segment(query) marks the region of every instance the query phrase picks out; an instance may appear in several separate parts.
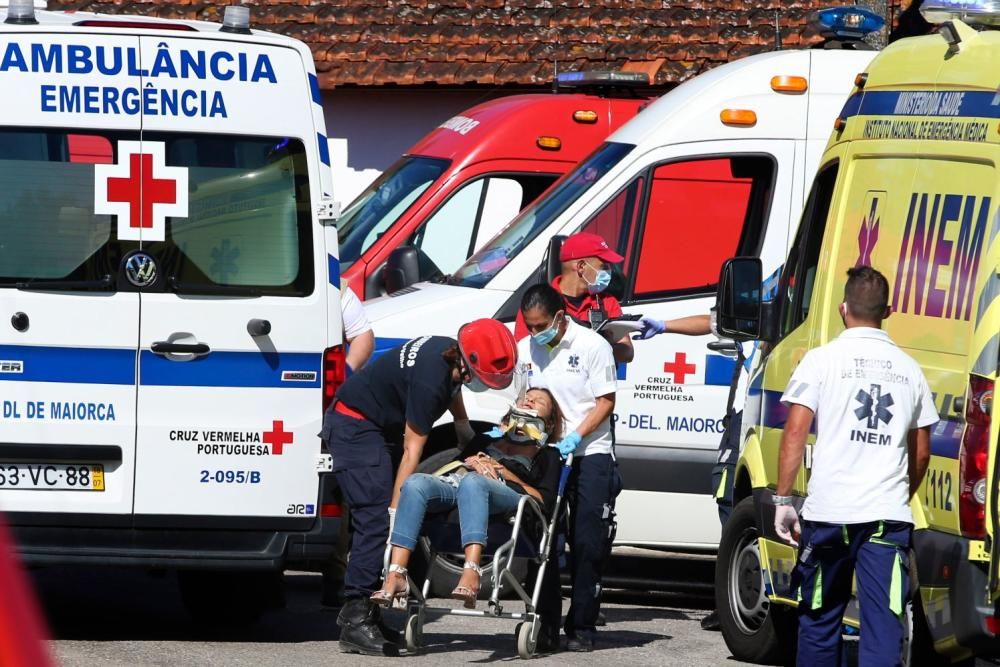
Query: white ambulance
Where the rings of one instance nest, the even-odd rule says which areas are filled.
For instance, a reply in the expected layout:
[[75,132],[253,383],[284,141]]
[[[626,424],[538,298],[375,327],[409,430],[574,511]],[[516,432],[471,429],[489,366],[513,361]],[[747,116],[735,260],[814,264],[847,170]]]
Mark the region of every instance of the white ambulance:
[[325,557],[336,540],[339,511],[319,439],[322,412],[344,374],[336,235],[327,215],[333,187],[317,80],[310,51],[294,39],[250,30],[247,7],[228,7],[223,24],[35,10],[31,1],[11,3],[0,15],[0,85],[6,93],[0,123],[0,502],[28,565],[71,562],[181,567],[193,572],[225,569],[231,576],[184,576],[188,601],[212,598],[220,586],[249,591],[246,577],[263,579],[287,565]]
[[[784,258],[826,139],[859,73],[875,55],[859,42],[844,42],[845,33],[857,37],[881,24],[880,17],[858,8],[838,8],[818,15],[830,38],[825,48],[765,53],[720,66],[667,93],[610,136],[608,140],[450,276],[437,284],[421,283],[366,304],[381,350],[417,334],[447,334],[474,317],[493,316],[512,324],[524,289],[554,277],[546,257],[558,257],[558,238],[581,230],[598,233],[625,258],[616,290],[625,312],[666,320],[710,312],[721,265],[731,255],[761,256],[768,275],[777,271]],[[721,529],[710,484],[735,360],[705,348],[712,338],[662,335],[647,341],[635,341],[635,361],[620,368],[616,408],[616,450],[626,488],[619,498],[617,543],[701,550],[716,550]],[[491,421],[501,415],[508,398],[494,394],[469,394],[465,400],[474,420]]]

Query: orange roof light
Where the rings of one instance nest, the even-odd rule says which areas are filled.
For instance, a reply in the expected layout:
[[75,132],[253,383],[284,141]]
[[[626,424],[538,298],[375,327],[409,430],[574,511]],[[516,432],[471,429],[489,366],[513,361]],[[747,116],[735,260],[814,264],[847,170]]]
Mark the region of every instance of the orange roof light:
[[834,131],[841,132],[846,126],[846,122],[844,118],[838,117],[834,123]]
[[868,73],[862,72],[857,75],[854,82],[856,87],[863,88],[867,82],[868,78]]
[[544,136],[539,136],[536,141],[536,145],[543,150],[559,150],[561,147],[561,141],[558,137]]
[[573,120],[579,123],[592,124],[598,122],[598,116],[597,112],[590,110],[578,110],[573,113]]
[[725,109],[720,112],[720,119],[722,123],[726,125],[745,126],[749,127],[755,125],[757,121],[757,117],[755,111],[744,109]]
[[772,89],[776,92],[791,93],[802,93],[806,91],[808,87],[808,82],[806,77],[785,75],[779,75],[771,78],[770,84]]

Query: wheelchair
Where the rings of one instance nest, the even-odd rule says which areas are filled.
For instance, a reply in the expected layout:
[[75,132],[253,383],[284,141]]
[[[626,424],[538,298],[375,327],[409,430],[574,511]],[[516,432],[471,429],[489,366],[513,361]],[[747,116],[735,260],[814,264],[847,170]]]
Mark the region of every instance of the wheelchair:
[[[507,619],[518,621],[514,630],[519,658],[528,659],[535,656],[542,623],[537,608],[548,559],[558,532],[559,523],[563,519],[564,493],[573,458],[571,454],[561,469],[556,501],[551,516],[546,516],[541,504],[526,494],[520,498],[515,513],[507,516],[501,525],[491,521],[485,553],[500,537],[490,564],[483,568],[483,577],[490,571],[493,586],[485,610],[429,606],[428,601],[432,583],[431,572],[419,588],[407,573],[411,591],[404,634],[406,651],[417,654],[423,646],[423,627],[428,619],[451,615],[484,618]],[[456,525],[442,521],[442,515],[427,515],[420,537],[429,544],[431,560],[436,553],[462,551]],[[537,564],[535,580],[532,585],[522,584],[512,570],[515,558],[526,558]],[[505,604],[523,602],[524,611],[507,611]],[[514,593],[514,600],[505,602],[502,598],[507,591]],[[385,564],[387,569],[391,547],[386,547]]]

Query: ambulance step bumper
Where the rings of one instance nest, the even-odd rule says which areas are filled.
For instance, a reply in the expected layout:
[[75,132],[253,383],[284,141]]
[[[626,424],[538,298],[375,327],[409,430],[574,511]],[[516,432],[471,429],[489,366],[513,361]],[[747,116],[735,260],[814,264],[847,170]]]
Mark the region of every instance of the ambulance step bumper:
[[[335,517],[299,518],[239,517],[106,517],[70,515],[20,514],[11,512],[7,517],[23,562],[27,565],[86,564],[194,569],[280,570],[325,560],[331,555],[339,537],[340,519]],[[138,525],[114,525],[123,522],[134,523]]]

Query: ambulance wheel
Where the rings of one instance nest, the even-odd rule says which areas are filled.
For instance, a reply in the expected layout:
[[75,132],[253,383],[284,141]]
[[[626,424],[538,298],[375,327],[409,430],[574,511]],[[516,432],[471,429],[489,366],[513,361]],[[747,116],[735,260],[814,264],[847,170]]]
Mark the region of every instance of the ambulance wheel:
[[406,648],[408,652],[414,653],[419,651],[423,644],[422,629],[418,613],[413,613],[408,616],[406,623],[404,635]]
[[522,622],[517,625],[516,630],[518,654],[521,659],[530,659],[536,656],[538,631],[537,630],[538,626],[537,622]]
[[238,628],[252,625],[267,611],[284,607],[284,592],[282,572],[179,571],[178,580],[182,602],[186,610],[199,625],[217,628]]
[[715,571],[715,601],[722,633],[727,646],[735,658],[750,662],[768,664],[781,664],[796,653],[797,625],[794,610],[771,604],[764,590],[764,581],[757,541],[760,535],[753,498],[749,496],[738,503],[723,529]]

